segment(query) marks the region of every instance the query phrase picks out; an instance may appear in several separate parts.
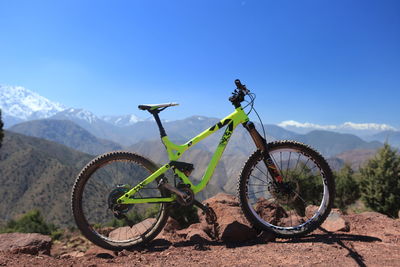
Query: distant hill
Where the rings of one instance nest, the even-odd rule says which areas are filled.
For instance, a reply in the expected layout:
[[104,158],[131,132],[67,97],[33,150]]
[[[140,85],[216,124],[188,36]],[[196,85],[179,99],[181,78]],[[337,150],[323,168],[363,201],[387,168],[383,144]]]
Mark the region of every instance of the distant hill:
[[400,148],[400,131],[386,131],[376,134],[369,138],[369,139],[373,140],[377,140],[383,143],[386,142],[387,142],[391,145]]
[[331,157],[338,154],[348,151],[358,149],[376,149],[382,146],[382,143],[375,141],[367,142],[358,137],[354,135],[348,134],[343,134],[327,131],[316,130],[311,132],[304,135],[298,135],[295,140],[302,142],[311,146],[327,157]]
[[357,170],[364,165],[367,161],[375,156],[377,152],[377,149],[356,149],[358,150],[347,151],[342,153],[338,155],[336,155],[336,158],[341,159],[344,163],[349,164],[352,168],[353,170]]
[[47,220],[60,225],[73,225],[72,216],[70,209],[70,194],[72,186],[76,176],[80,170],[93,156],[79,152],[62,145],[49,141],[33,137],[30,137],[5,130],[5,135],[2,148],[0,150],[0,194],[2,197],[0,204],[0,223],[10,219],[14,216],[25,212],[35,208],[40,209]]
[[115,150],[120,150],[122,147],[118,144],[114,142],[97,138],[86,130],[69,120],[53,120],[46,119],[42,120],[37,120],[21,123],[13,126],[8,130],[30,136],[41,138],[59,143],[88,154],[96,155]]

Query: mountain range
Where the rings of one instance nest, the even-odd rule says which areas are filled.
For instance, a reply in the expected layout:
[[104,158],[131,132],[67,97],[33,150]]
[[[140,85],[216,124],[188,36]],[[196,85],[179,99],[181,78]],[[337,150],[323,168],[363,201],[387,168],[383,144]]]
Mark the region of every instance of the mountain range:
[[[70,108],[58,103],[53,102],[38,94],[20,86],[10,86],[0,85],[0,107],[6,128],[9,128],[18,123],[38,119],[42,119],[71,120],[97,137],[103,139],[107,139],[125,146],[131,145],[141,140],[151,138],[158,136],[157,130],[151,119],[144,120],[133,114],[117,116],[98,116],[89,111],[78,108]],[[288,120],[273,126],[268,125],[267,133],[273,136],[284,139],[291,138],[297,134],[307,134],[314,130],[322,131],[326,131],[356,135],[366,141],[376,141],[383,142],[387,141],[392,145],[400,147],[400,131],[390,125],[374,123],[357,123],[347,122],[340,125],[320,125],[312,123],[302,123],[291,120]],[[193,118],[198,117],[196,123],[200,123],[202,116],[194,116],[189,119],[193,121]],[[279,134],[273,133],[278,129],[275,127],[279,127]],[[198,132],[193,131],[193,135],[185,137],[187,138],[191,137]],[[206,129],[211,124],[204,124]],[[283,129],[288,131],[284,134]],[[206,119],[205,123],[211,120]],[[215,121],[218,119],[210,118]]]
[[[21,87],[0,86],[0,92],[3,97],[1,104],[6,119],[11,116],[23,122],[12,126],[8,125],[9,130],[31,136],[42,138],[62,144],[85,153],[96,155],[110,150],[127,149],[140,146],[139,143],[150,141],[159,140],[158,128],[153,120],[142,120],[134,115],[99,117],[92,113],[83,109],[69,108],[57,103],[53,103],[45,98],[40,96],[35,93]],[[325,128],[309,124],[303,125],[290,121],[280,126],[270,124],[264,125],[267,134],[266,139],[270,141],[286,139],[296,140],[307,144],[317,149],[326,157],[332,157],[353,150],[374,150],[380,147],[386,141],[394,145],[400,146],[400,131],[394,131],[390,125],[364,124],[363,125],[347,123],[341,128],[369,129],[375,131],[382,131],[363,139],[355,135],[324,130]],[[219,119],[200,116],[192,116],[182,120],[164,121],[164,126],[171,139],[177,143],[183,143],[217,122]],[[243,157],[250,155],[255,148],[251,139],[245,129],[239,126],[233,135],[225,153]],[[222,132],[211,136],[195,147],[212,153],[222,134]],[[301,133],[287,129],[293,126],[300,127],[309,127],[312,131]],[[261,124],[256,123],[256,126],[262,134]],[[23,113],[14,111],[23,109]],[[37,119],[38,114],[41,114],[41,119]],[[313,131],[311,126],[318,129]]]
[[360,123],[346,122],[340,125],[321,125],[313,123],[303,123],[291,120],[283,121],[277,125],[281,127],[294,132],[303,134],[315,130],[320,130],[331,131],[341,133],[345,133],[357,135],[361,137],[367,137],[375,135],[385,131],[397,131],[394,127],[386,124],[370,123]]
[[[90,137],[90,133],[69,121],[60,121],[45,120],[24,123],[34,128],[36,133],[46,133],[47,139],[56,138],[56,142],[34,137],[24,135],[6,130],[2,148],[0,150],[0,194],[2,198],[0,205],[0,225],[19,214],[23,213],[35,208],[40,210],[47,220],[62,226],[69,226],[74,224],[70,210],[70,193],[75,178],[84,165],[88,163],[94,156],[78,151],[82,146],[79,141],[101,147],[102,143],[95,138]],[[248,156],[247,152],[255,149],[246,146],[247,150],[239,150],[239,143],[244,144],[250,141],[242,138],[239,132],[235,132],[232,141],[230,151],[223,155],[207,188],[198,195],[197,199],[202,200],[214,195],[218,192],[236,193],[236,186],[241,169]],[[195,168],[191,176],[194,181],[201,179],[201,178],[212,155],[207,145],[194,147],[182,156],[182,161],[194,163]],[[167,156],[160,140],[147,140],[125,148],[147,157],[160,164],[167,162]],[[360,149],[344,153],[328,159],[329,164],[336,170],[343,166],[345,161],[351,163],[353,168],[357,168],[367,159],[373,156],[376,150],[372,149]],[[59,139],[63,135],[52,135],[50,130],[42,132],[40,126],[44,124],[49,129],[48,123],[58,128],[62,125],[71,127],[72,129],[64,128],[66,133],[72,133],[78,137],[74,142],[65,142],[68,138]],[[75,150],[66,146],[75,146]],[[65,145],[57,144],[63,141]],[[18,127],[25,128],[17,125],[14,129]]]
[[[159,164],[167,162],[167,156],[159,137],[159,133],[155,122],[151,120],[140,120],[134,115],[99,117],[88,111],[82,109],[68,108],[50,101],[20,87],[12,88],[2,86],[0,92],[2,97],[0,102],[4,117],[8,122],[8,126],[0,153],[0,194],[3,198],[0,208],[0,223],[33,208],[39,208],[49,221],[62,225],[72,225],[69,203],[70,192],[74,179],[82,167],[96,155],[111,150],[129,150],[144,155]],[[332,168],[336,170],[341,168],[346,161],[356,169],[362,165],[366,160],[374,155],[376,151],[390,135],[390,140],[400,140],[399,132],[391,130],[382,131],[374,135],[377,139],[363,140],[358,136],[319,129],[303,133],[298,133],[276,125],[264,125],[267,140],[292,139],[306,143],[320,151],[327,158]],[[235,193],[238,176],[245,161],[256,148],[244,127],[239,126],[234,133],[207,189],[199,197],[200,201],[221,191]],[[182,120],[164,121],[164,126],[172,141],[181,144],[216,123],[219,119],[200,116],[192,116]],[[181,160],[193,163],[195,168],[191,176],[194,180],[200,180],[223,131],[211,136],[188,151]],[[261,125],[256,123],[256,127],[262,132]],[[18,120],[18,124],[9,123]]]

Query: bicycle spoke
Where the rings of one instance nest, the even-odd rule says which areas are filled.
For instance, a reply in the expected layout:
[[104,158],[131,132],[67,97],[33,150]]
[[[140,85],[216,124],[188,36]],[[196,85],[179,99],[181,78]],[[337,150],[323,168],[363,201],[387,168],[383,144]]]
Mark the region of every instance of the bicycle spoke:
[[268,179],[268,175],[266,174],[262,171],[256,166],[255,167]]
[[298,156],[298,157],[295,168],[294,167],[294,172],[296,170],[301,156],[300,152]]
[[263,180],[262,180],[259,178],[253,175],[251,175],[252,177],[258,180],[267,185],[270,185],[267,183]]
[[262,191],[252,192],[251,194],[247,194],[253,196],[254,194],[254,196],[259,193],[264,192],[266,191],[264,190],[260,190]]
[[262,184],[264,185],[256,184],[249,184],[247,185],[258,186],[265,186],[263,187],[268,186],[270,185],[266,184]]
[[288,173],[289,169],[290,160],[291,154],[292,153],[290,150],[288,162],[286,170],[286,173]]

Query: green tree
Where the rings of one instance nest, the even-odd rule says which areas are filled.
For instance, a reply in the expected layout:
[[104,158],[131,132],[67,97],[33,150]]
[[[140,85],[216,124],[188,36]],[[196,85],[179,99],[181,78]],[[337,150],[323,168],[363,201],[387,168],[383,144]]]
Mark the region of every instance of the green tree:
[[335,180],[336,186],[336,194],[334,202],[335,207],[339,208],[339,209],[343,210],[349,205],[353,203],[360,198],[360,190],[359,185],[354,176],[354,172],[349,165],[345,165],[340,171],[334,173]]
[[400,199],[400,157],[395,149],[392,149],[389,144],[385,143],[384,147],[379,150],[374,158],[368,161],[365,167],[360,169],[361,175],[362,175],[361,186],[362,198],[366,206],[376,211],[393,217],[397,217],[397,213],[399,209]]
[[2,121],[1,114],[1,108],[0,111],[0,149],[2,145],[3,135],[4,137],[3,130],[3,125],[4,125]]
[[321,200],[321,195],[323,191],[323,183],[320,176],[313,173],[309,167],[304,164],[299,164],[299,167],[294,170],[290,170],[286,172],[283,172],[283,175],[287,180],[292,187],[301,197],[301,201],[302,205],[306,204],[307,205],[319,205]]

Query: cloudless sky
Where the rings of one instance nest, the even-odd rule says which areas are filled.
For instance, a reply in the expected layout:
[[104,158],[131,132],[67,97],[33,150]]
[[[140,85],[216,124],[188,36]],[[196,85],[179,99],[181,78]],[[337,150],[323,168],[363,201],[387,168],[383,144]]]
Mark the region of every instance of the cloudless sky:
[[121,0],[107,1],[96,0],[40,1],[0,0],[0,84],[20,85],[67,106],[87,109],[98,115],[120,115],[133,113],[141,117],[149,116],[136,108],[138,104],[176,101],[182,105],[161,113],[163,119],[178,119],[193,115],[223,117],[233,110],[227,99],[234,88],[233,79],[240,78],[257,96],[256,107],[266,123],[278,123],[284,120],[305,121],[322,124],[338,124],[348,121],[385,123],[400,128],[400,0],[370,0],[242,1],[238,0],[148,1]]

